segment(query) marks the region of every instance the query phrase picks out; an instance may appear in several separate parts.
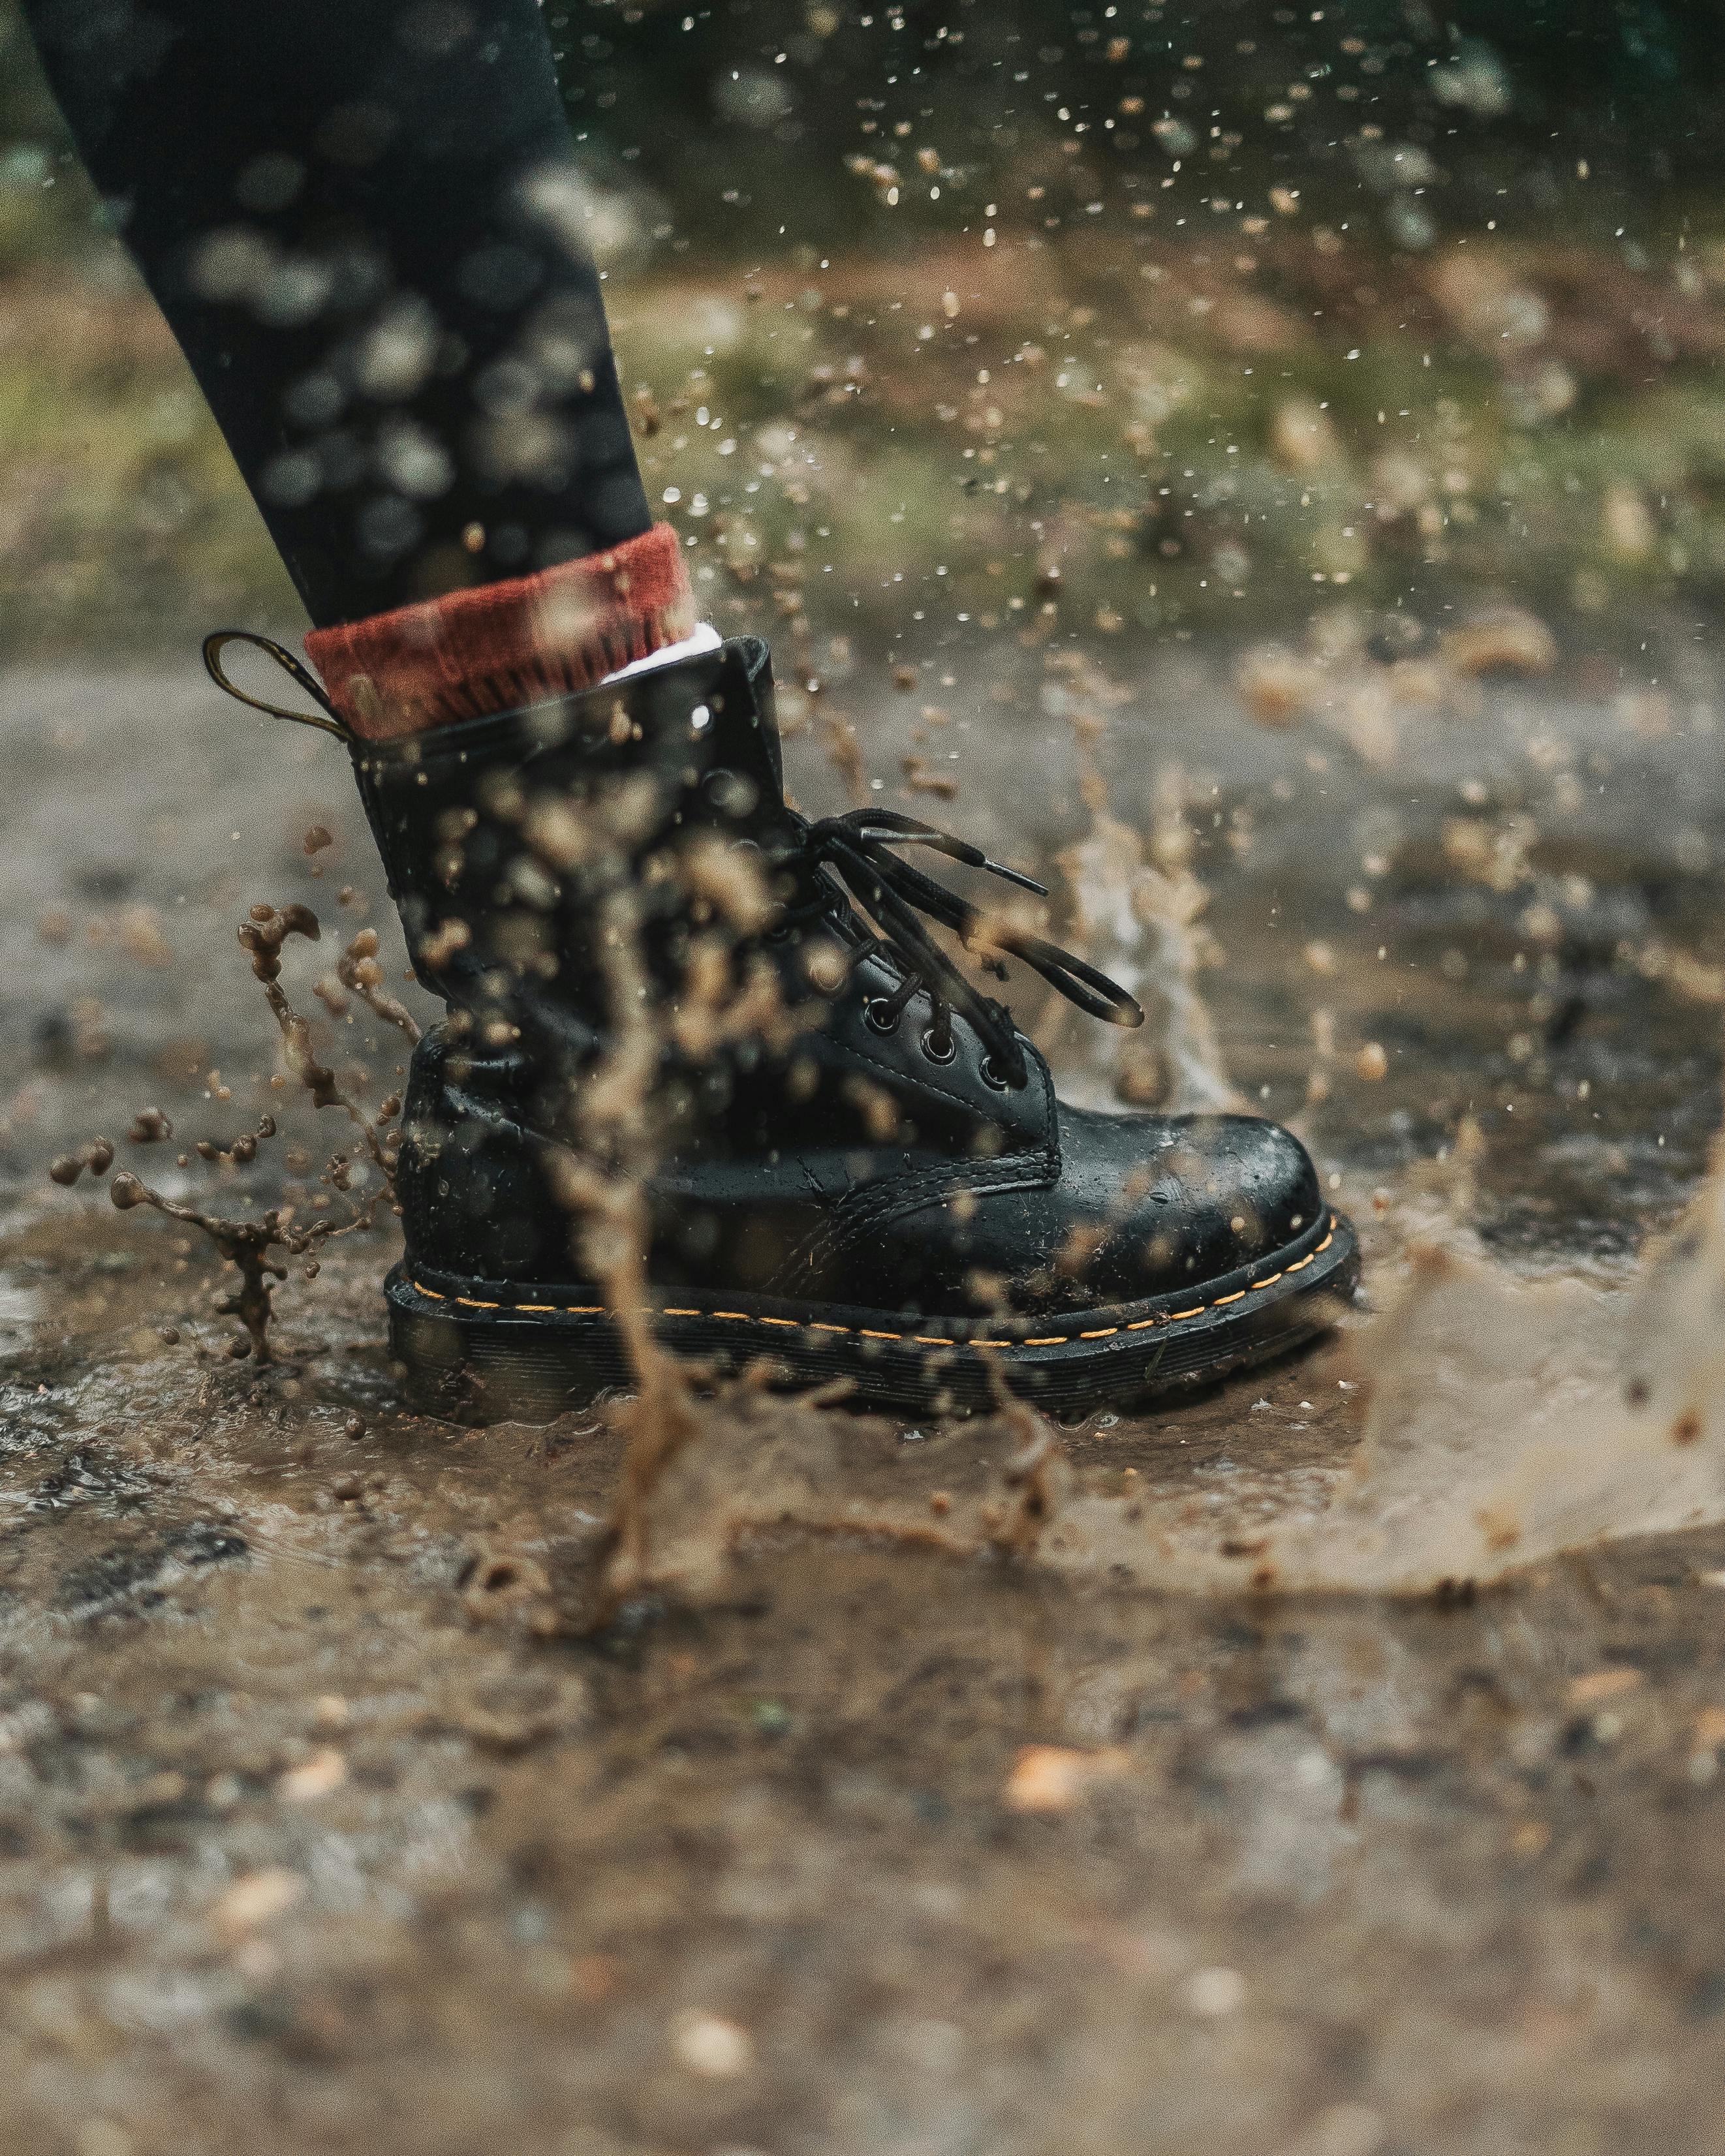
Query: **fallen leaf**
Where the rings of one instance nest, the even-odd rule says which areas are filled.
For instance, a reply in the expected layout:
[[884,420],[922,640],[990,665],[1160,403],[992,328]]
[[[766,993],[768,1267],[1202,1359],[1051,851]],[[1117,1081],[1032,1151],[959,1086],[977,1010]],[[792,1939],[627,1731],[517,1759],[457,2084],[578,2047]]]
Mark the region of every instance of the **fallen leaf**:
[[1625,1666],[1608,1666],[1573,1679],[1568,1688],[1568,1702],[1574,1707],[1590,1707],[1620,1696],[1640,1686],[1645,1681],[1642,1671]]
[[1008,1808],[1024,1813],[1057,1814],[1072,1810],[1096,1784],[1121,1779],[1129,1769],[1128,1756],[1117,1747],[1091,1752],[1049,1745],[1029,1745],[1019,1750],[1003,1794]]

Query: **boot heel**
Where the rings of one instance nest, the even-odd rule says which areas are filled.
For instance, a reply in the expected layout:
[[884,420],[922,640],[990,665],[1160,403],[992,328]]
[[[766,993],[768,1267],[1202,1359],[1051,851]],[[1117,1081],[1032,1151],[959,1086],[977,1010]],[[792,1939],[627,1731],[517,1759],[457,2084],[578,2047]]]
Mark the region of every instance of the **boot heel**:
[[630,1379],[614,1334],[608,1325],[578,1340],[524,1327],[501,1327],[411,1306],[393,1276],[387,1288],[391,1355],[401,1372],[403,1393],[415,1410],[446,1420],[480,1426],[506,1420],[541,1424],[587,1406],[606,1392],[626,1389]]

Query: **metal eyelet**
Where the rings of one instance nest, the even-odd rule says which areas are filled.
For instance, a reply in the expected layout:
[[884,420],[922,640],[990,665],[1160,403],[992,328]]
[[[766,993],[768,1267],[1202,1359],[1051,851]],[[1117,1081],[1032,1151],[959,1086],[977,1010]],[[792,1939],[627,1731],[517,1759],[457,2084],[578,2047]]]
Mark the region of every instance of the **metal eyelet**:
[[864,1019],[870,1029],[878,1034],[891,1035],[896,1031],[901,1013],[884,998],[875,998],[869,1000],[864,1006]]
[[922,1050],[929,1060],[938,1065],[946,1065],[952,1062],[956,1055],[956,1044],[952,1035],[948,1034],[943,1053],[939,1050],[932,1027],[923,1032],[921,1041]]
[[1010,1090],[1009,1082],[999,1069],[992,1055],[985,1055],[979,1065],[980,1073],[984,1083],[993,1090],[1004,1093]]

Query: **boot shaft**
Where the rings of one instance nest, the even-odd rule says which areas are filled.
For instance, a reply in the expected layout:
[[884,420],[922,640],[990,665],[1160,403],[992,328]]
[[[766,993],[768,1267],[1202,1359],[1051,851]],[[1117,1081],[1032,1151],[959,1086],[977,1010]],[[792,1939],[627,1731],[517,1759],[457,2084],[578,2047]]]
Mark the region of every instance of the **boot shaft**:
[[397,743],[354,743],[355,771],[418,979],[449,1006],[451,1035],[495,1051],[516,1045],[541,1062],[572,1069],[596,1050],[608,1028],[611,994],[604,938],[629,932],[658,992],[673,996],[686,976],[693,937],[706,933],[729,950],[774,900],[771,866],[794,842],[795,822],[783,803],[767,646],[747,639],[633,680],[456,725]]

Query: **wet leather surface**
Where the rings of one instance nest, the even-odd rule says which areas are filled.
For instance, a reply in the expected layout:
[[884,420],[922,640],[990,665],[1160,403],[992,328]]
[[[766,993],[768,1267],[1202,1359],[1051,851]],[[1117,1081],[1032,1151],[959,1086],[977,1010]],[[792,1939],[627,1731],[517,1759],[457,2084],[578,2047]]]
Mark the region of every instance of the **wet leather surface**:
[[[1024,1041],[1025,1084],[1004,1085],[973,1024],[954,1013],[946,1040],[926,989],[886,1023],[881,1008],[902,977],[834,889],[793,860],[800,821],[783,803],[766,646],[750,639],[624,685],[466,725],[359,759],[360,781],[420,978],[450,1004],[453,1018],[415,1050],[405,1119],[401,1187],[409,1253],[442,1270],[494,1281],[580,1278],[579,1228],[556,1194],[557,1149],[580,1144],[579,1089],[604,1047],[610,991],[595,930],[617,860],[596,866],[567,816],[629,817],[629,870],[642,896],[641,951],[672,1019],[694,927],[683,884],[665,865],[712,836],[753,850],[785,908],[767,936],[732,940],[732,963],[764,957],[810,1023],[777,1051],[750,1040],[663,1075],[668,1147],[653,1181],[655,1279],[931,1312],[1070,1308],[1150,1296],[1199,1283],[1287,1244],[1319,1209],[1317,1177],[1299,1143],[1275,1126],[1241,1116],[1102,1116],[1058,1104],[1045,1060]],[[816,991],[821,956],[843,962],[843,983]]]

